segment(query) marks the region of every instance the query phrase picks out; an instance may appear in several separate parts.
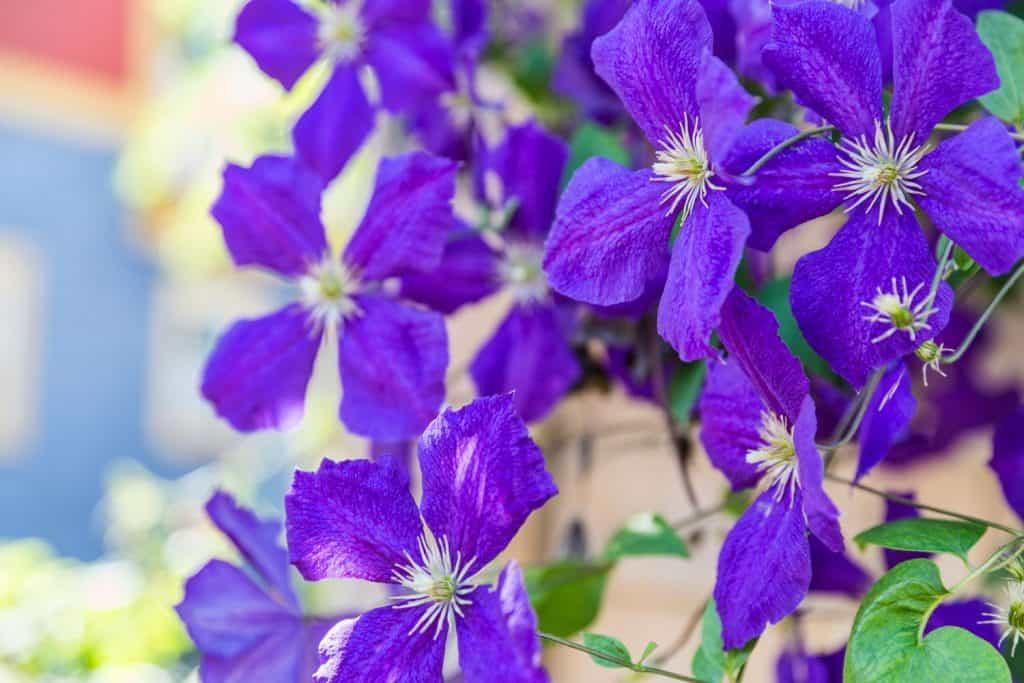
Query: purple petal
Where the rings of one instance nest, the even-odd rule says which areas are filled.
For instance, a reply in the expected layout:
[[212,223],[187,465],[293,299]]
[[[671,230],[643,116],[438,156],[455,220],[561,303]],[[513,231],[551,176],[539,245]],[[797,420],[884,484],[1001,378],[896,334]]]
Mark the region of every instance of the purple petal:
[[508,230],[517,235],[543,238],[551,227],[554,218],[560,184],[568,154],[568,149],[564,142],[532,121],[509,129],[503,142],[490,156],[491,167],[502,180],[503,201],[516,200],[517,208],[508,226]]
[[790,503],[774,501],[774,490],[767,490],[744,512],[727,536],[718,557],[718,573],[713,595],[723,623],[723,642],[726,649],[740,649],[751,639],[760,635],[768,625],[776,623],[793,612],[807,593],[811,578],[811,563],[799,492]]
[[700,399],[699,410],[701,417],[700,438],[713,466],[725,475],[734,489],[753,487],[761,477],[757,467],[745,461],[747,453],[762,446],[758,431],[764,406],[756,390],[737,363],[710,363],[708,377]]
[[891,106],[891,123],[896,136],[915,135],[918,142],[924,142],[936,124],[955,108],[969,100],[997,89],[1000,83],[992,56],[977,34],[972,21],[958,11],[949,0],[900,0],[891,4],[893,36],[893,73],[894,85]]
[[554,304],[514,305],[495,333],[479,351],[471,363],[470,370],[479,395],[484,396],[511,392],[517,411],[527,423],[542,419],[573,386],[582,372],[569,344],[570,337],[565,318]]
[[385,457],[382,461],[354,460],[339,462],[324,459],[315,473],[296,470],[291,488],[285,498],[286,530],[291,561],[306,579],[313,581],[328,578],[357,578],[384,583],[393,583],[392,576],[397,567],[409,564],[405,554],[417,553],[417,541],[422,531],[422,523],[415,503],[409,491],[408,476],[397,461]]
[[[884,521],[888,523],[902,519],[918,518],[920,514],[916,507],[892,501],[887,499],[885,503],[885,512]],[[883,552],[883,557],[888,570],[900,563],[911,559],[931,557],[929,553],[898,550],[885,548]],[[890,494],[914,501],[916,497],[913,492],[903,491],[889,492]]]
[[453,83],[452,67],[453,57],[450,44],[437,27],[431,24],[394,25],[371,32],[366,47],[366,59],[373,67],[380,85],[382,105],[391,112],[413,112],[424,103],[435,100],[441,93],[452,89]]
[[993,455],[989,463],[990,468],[996,473],[1007,502],[1020,518],[1024,518],[1024,408],[1020,408],[1009,414],[997,425],[993,441]]
[[186,582],[184,598],[175,608],[200,652],[222,658],[236,657],[258,644],[272,633],[291,630],[300,619],[296,614],[268,595],[241,569],[220,560],[212,560]]
[[319,178],[295,160],[285,157],[266,156],[257,158],[249,169],[230,164],[225,170],[223,190],[211,209],[212,214],[222,227],[225,242],[235,263],[240,266],[258,265],[290,278],[304,275],[311,265],[320,261],[327,248],[325,232],[320,219],[320,200],[323,184]]
[[1015,145],[1000,122],[990,117],[973,124],[963,133],[942,142],[921,161],[921,168],[928,172],[918,179],[926,195],[919,198],[920,205],[937,226],[987,270],[994,274],[1006,273],[1024,254],[1024,190],[1019,185],[1022,175],[1020,157]]
[[446,640],[447,626],[443,627],[439,637],[434,638],[434,628],[414,635],[409,634],[427,607],[400,609],[391,605],[372,610],[355,619],[340,622],[328,632],[320,646],[321,666],[314,676],[316,683],[392,682],[397,683],[437,683],[443,680],[442,673]]
[[544,268],[552,288],[569,298],[591,304],[612,305],[632,301],[643,295],[648,283],[663,275],[669,258],[668,244],[673,221],[660,204],[663,187],[653,181],[650,170],[632,172],[611,161],[598,157],[587,161],[574,175],[559,202],[556,219],[545,246]]
[[246,432],[264,429],[287,429],[296,426],[303,416],[306,391],[322,336],[314,332],[308,312],[297,303],[268,316],[236,322],[220,339],[207,361],[202,380],[202,395],[212,403],[217,413],[237,430]]
[[511,396],[504,395],[478,399],[458,411],[446,410],[427,428],[419,442],[420,465],[423,481],[422,514],[435,536],[447,538],[453,553],[460,552],[464,559],[473,559],[473,573],[479,571],[505,548],[532,511],[541,506],[558,491],[545,468],[544,456],[530,437],[523,420],[516,414]]
[[729,4],[732,15],[736,18],[737,28],[735,39],[737,51],[735,65],[738,73],[748,78],[761,82],[767,92],[772,93],[776,90],[774,79],[771,73],[762,63],[762,50],[769,41],[773,22],[770,3],[766,0],[731,0]]
[[434,310],[446,314],[451,314],[464,305],[478,301],[494,293],[499,289],[498,260],[495,251],[482,239],[477,231],[468,227],[459,227],[449,231],[449,235],[438,267],[428,272],[407,274],[401,278],[401,297],[423,304]]
[[953,626],[962,628],[985,640],[998,650],[1000,649],[999,639],[1000,635],[995,625],[979,623],[987,620],[986,613],[992,611],[991,605],[981,599],[969,599],[965,600],[945,601],[938,605],[929,618],[925,631],[925,635],[936,629],[948,626]]
[[489,37],[487,23],[489,14],[487,4],[484,0],[450,0],[450,4],[452,20],[452,31],[455,44],[460,51],[476,55],[485,48]]
[[[831,190],[836,181],[829,174],[839,170],[835,148],[827,139],[816,137],[804,141],[780,153],[766,164],[746,183],[730,183],[727,187],[727,197],[748,215],[751,225],[748,246],[768,252],[782,233],[804,222],[830,213],[841,201],[841,196]],[[759,119],[743,130],[730,150],[724,165],[728,172],[738,176],[776,145],[798,133],[796,127],[771,119]]]
[[230,495],[218,490],[207,502],[205,507],[207,514],[216,526],[227,536],[249,564],[254,568],[272,591],[288,606],[298,611],[299,603],[290,579],[288,552],[279,543],[281,524],[275,520],[259,520],[250,509],[239,506]]
[[905,332],[900,331],[876,343],[870,341],[890,329],[883,323],[867,321],[872,311],[863,304],[871,302],[879,291],[892,292],[894,278],[901,291],[904,277],[910,291],[921,285],[914,303],[919,303],[927,296],[936,266],[929,248],[913,215],[899,216],[890,211],[879,225],[874,214],[854,211],[844,226],[824,249],[804,256],[795,265],[791,291],[791,302],[794,315],[807,341],[831,366],[834,370],[856,388],[862,387],[873,370],[886,365],[910,353],[943,328],[947,320],[952,297],[950,287],[943,283],[934,304],[939,310],[928,319],[929,328],[919,331],[913,339]]
[[712,31],[703,9],[697,0],[637,0],[614,29],[593,42],[592,55],[597,73],[611,86],[651,143],[657,147],[666,134],[666,128],[677,132],[685,117],[695,120],[699,115],[696,82],[704,52],[712,48]]
[[503,570],[495,587],[481,587],[471,594],[472,604],[465,608],[465,617],[457,621],[460,666],[466,683],[546,683],[550,680],[543,667],[540,642],[537,633],[537,622],[518,567],[513,561]]
[[249,0],[237,17],[234,40],[249,53],[264,72],[279,81],[289,91],[298,80],[320,56],[320,49],[318,45],[318,22],[315,17],[290,0]]
[[859,434],[860,451],[855,481],[863,477],[884,459],[893,443],[904,435],[916,410],[917,402],[911,390],[911,381],[907,374],[907,367],[902,363],[896,363],[886,372],[868,403]]
[[373,130],[375,121],[375,113],[364,92],[355,68],[345,65],[339,65],[334,68],[330,78],[313,104],[301,115],[292,132],[296,153],[327,182],[337,176]]
[[712,28],[713,38],[713,49],[714,55],[730,65],[734,62],[736,53],[736,39],[737,23],[731,11],[728,0],[699,0],[702,7]]
[[839,512],[824,490],[824,462],[815,442],[817,423],[813,399],[808,396],[804,398],[801,410],[793,428],[793,440],[798,467],[799,485],[802,491],[803,509],[808,528],[816,536],[833,552],[842,552],[844,547],[842,535],[838,520]]
[[448,231],[455,222],[450,203],[454,195],[456,163],[421,152],[412,152],[399,156],[382,159],[379,167],[373,195],[364,217],[345,250],[344,262],[359,272],[364,280],[377,281],[414,272],[429,272],[440,264]]
[[[780,655],[776,665],[776,683],[832,683],[825,663],[818,657],[810,655],[804,652],[798,652],[787,650]],[[840,683],[839,678],[834,683]]]
[[859,565],[850,559],[845,553],[832,551],[813,535],[809,539],[812,568],[812,578],[809,590],[813,592],[833,593],[846,595],[852,598],[859,598],[868,590],[872,582],[872,577]]
[[673,247],[668,277],[658,311],[658,332],[679,354],[683,360],[690,361],[714,355],[716,350],[709,344],[710,333],[719,325],[721,307],[732,289],[735,272],[742,258],[744,245],[750,230],[746,215],[736,207],[721,192],[712,192],[705,207],[698,203],[684,223]]
[[448,363],[447,337],[443,318],[439,314],[402,303],[384,296],[364,295],[357,299],[363,315],[343,324],[338,353],[343,390],[340,414],[342,422],[355,433],[381,440],[398,440],[416,437],[437,413],[445,395],[445,373]]
[[881,63],[874,30],[869,20],[860,14],[836,3],[813,0],[789,6],[773,5],[774,24],[771,41],[762,52],[763,62],[773,71],[781,86],[792,90],[799,100],[849,136],[866,135],[874,132],[875,122],[881,120],[882,86]]
[[734,73],[719,59],[705,51],[696,86],[696,91],[705,144],[711,159],[723,161],[743,127],[752,108],[757,103],[757,99],[748,93],[742,86]]
[[718,331],[723,343],[729,354],[729,362],[737,364],[752,383],[766,407],[777,415],[786,417],[793,425],[804,408],[804,402],[809,393],[809,384],[799,362],[792,354],[778,335],[778,324],[772,312],[752,299],[737,287],[727,299],[722,311],[722,322]]
[[431,0],[363,0],[360,11],[361,18],[368,26],[375,27],[380,25],[395,24],[423,23],[429,21],[431,16]]

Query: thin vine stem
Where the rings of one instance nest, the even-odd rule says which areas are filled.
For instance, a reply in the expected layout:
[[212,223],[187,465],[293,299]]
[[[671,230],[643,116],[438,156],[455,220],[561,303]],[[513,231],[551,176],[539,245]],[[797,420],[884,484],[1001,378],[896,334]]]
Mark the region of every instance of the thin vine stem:
[[[1024,552],[1024,543],[1021,538],[1017,537],[999,548],[983,563],[969,573],[949,590],[950,595],[957,593],[961,588],[982,575],[1002,568],[1010,564]],[[1007,552],[1012,549],[1014,551],[1007,556]]]
[[673,529],[680,531],[689,527],[697,524],[724,511],[727,505],[727,501],[723,501],[713,507],[704,509],[699,511],[695,514],[687,518],[678,521],[672,524]]
[[[959,124],[939,123],[933,127],[938,130],[953,132],[964,132],[968,127],[967,125]],[[1011,138],[1024,143],[1024,134],[1016,132],[1008,132]]]
[[1015,270],[1000,290],[993,298],[988,306],[976,322],[955,352],[943,356],[941,360],[942,364],[951,364],[956,362],[964,355],[999,304],[1013,287],[1024,272],[1024,261]]
[[908,498],[891,494],[837,475],[826,473],[825,478],[835,482],[846,484],[852,487],[872,494],[891,501],[919,509],[928,511],[999,530],[1016,537],[1024,535],[1021,531],[993,521],[918,502]]
[[638,664],[592,648],[580,643],[542,632],[538,632],[538,636],[543,640],[586,653],[594,657],[637,673],[649,674],[680,681],[687,681],[693,683],[702,683],[699,679],[656,667]]
[[830,133],[835,130],[835,126],[824,126],[804,131],[785,140],[776,145],[756,161],[745,171],[739,176],[744,177],[751,177],[773,158],[790,147],[806,139],[817,135]]
[[837,439],[825,444],[818,444],[818,448],[830,454],[851,441],[854,437],[863,421],[872,398],[885,372],[885,368],[880,368],[873,373],[864,389],[858,394],[856,407],[852,419]]

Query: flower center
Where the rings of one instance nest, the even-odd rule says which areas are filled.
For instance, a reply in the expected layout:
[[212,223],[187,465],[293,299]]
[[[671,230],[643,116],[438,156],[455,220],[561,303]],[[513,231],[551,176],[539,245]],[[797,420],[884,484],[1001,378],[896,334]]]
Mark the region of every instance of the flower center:
[[906,135],[897,142],[890,124],[886,123],[884,130],[880,122],[876,122],[874,140],[869,142],[867,136],[843,139],[838,146],[842,154],[839,159],[842,170],[829,175],[843,179],[833,189],[844,193],[848,212],[866,201],[869,214],[877,204],[879,224],[888,206],[892,206],[901,216],[905,207],[913,210],[910,196],[921,196],[925,194],[917,179],[926,174],[926,170],[917,170],[919,162],[929,150],[927,145],[914,145],[913,135]]
[[426,632],[434,627],[434,639],[438,638],[444,625],[454,628],[455,616],[463,617],[463,607],[473,603],[466,596],[475,590],[476,586],[470,582],[469,572],[476,563],[476,557],[463,564],[460,552],[452,559],[447,538],[436,539],[432,534],[425,532],[419,537],[419,560],[414,559],[406,552],[407,564],[396,567],[392,576],[394,581],[408,590],[409,594],[391,597],[400,603],[395,605],[396,610],[427,606],[424,612],[410,630],[409,635]]
[[542,269],[543,253],[543,246],[525,242],[510,242],[505,245],[504,256],[499,267],[499,275],[504,285],[508,286],[517,302],[524,303],[536,302],[545,298],[549,290],[547,279]]
[[916,357],[923,363],[922,372],[924,386],[928,387],[928,373],[930,369],[945,378],[946,374],[942,369],[941,365],[944,355],[947,350],[943,344],[928,340],[915,350]]
[[321,48],[331,61],[341,63],[351,62],[359,55],[366,33],[360,14],[360,3],[354,0],[343,5],[328,3],[321,10],[318,31],[318,40]]
[[990,604],[992,611],[984,613],[984,616],[989,618],[978,622],[982,624],[992,624],[1003,627],[1003,631],[998,642],[1000,649],[1006,640],[1012,638],[1011,657],[1014,657],[1017,645],[1024,637],[1024,584],[1014,577],[1007,585],[1007,592],[1009,600],[1009,607],[1003,608],[994,604]]
[[785,418],[770,411],[763,411],[761,415],[761,424],[759,428],[760,447],[747,453],[746,460],[749,464],[755,465],[760,472],[769,478],[771,486],[776,486],[775,499],[780,501],[788,491],[791,500],[799,481],[795,447],[791,430],[787,424]]
[[314,266],[299,281],[302,302],[310,312],[318,330],[327,329],[335,329],[342,321],[361,315],[362,311],[353,297],[360,289],[360,283],[357,277],[344,266],[328,255],[322,262]]
[[652,180],[671,184],[662,196],[662,203],[672,202],[666,215],[673,215],[680,205],[684,205],[682,214],[684,222],[698,200],[706,207],[706,197],[709,190],[723,190],[724,188],[713,183],[711,179],[715,174],[711,167],[703,142],[703,134],[695,118],[692,122],[685,114],[678,132],[666,127],[666,137],[660,142],[661,148],[656,154],[656,162],[651,166],[655,176]]
[[926,296],[915,304],[915,300],[925,285],[920,282],[913,290],[909,290],[906,278],[901,277],[902,290],[897,285],[896,277],[891,279],[892,290],[887,292],[877,287],[875,297],[869,302],[860,303],[873,312],[863,318],[873,324],[881,324],[887,326],[884,331],[872,339],[872,343],[878,343],[901,331],[906,333],[912,341],[916,340],[917,332],[931,328],[927,320],[938,310]]

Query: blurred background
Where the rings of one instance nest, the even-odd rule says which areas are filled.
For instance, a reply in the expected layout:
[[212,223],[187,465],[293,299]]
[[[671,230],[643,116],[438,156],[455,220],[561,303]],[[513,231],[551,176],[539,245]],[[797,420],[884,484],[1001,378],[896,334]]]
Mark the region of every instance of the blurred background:
[[[198,394],[198,375],[213,341],[231,319],[265,310],[280,295],[271,280],[232,269],[209,210],[225,159],[245,164],[262,151],[287,148],[290,123],[315,92],[322,74],[313,74],[287,96],[229,42],[237,0],[37,0],[0,5],[0,393],[0,682],[164,683],[193,677],[197,658],[171,607],[181,598],[183,580],[213,556],[233,558],[232,549],[206,520],[201,506],[215,487],[223,487],[264,515],[278,515],[293,467],[311,468],[322,458],[364,457],[367,445],[343,432],[336,418],[338,383],[330,372],[316,374],[304,423],[288,435],[238,436],[219,421]],[[535,430],[563,492],[525,530],[509,552],[523,563],[596,553],[631,514],[654,509],[672,521],[692,515],[661,413],[653,407],[613,391],[576,394]],[[722,515],[689,536],[692,557],[626,560],[607,579],[591,630],[620,636],[635,653],[654,639],[665,667],[686,672],[700,637],[686,637],[713,586],[716,548],[733,520]],[[942,470],[922,464],[872,477],[877,486],[913,484],[920,498],[995,520],[1009,519],[995,480],[987,468],[988,432],[981,428],[945,448]],[[328,226],[341,235],[355,224],[365,203],[377,157],[393,142],[384,125],[330,191]],[[452,321],[451,403],[464,403],[473,393],[462,367],[501,319],[508,301],[492,300],[459,313]],[[988,392],[1012,407],[1024,369],[1007,341],[1021,330],[1020,313],[1010,309],[991,333],[992,365],[981,370]],[[857,605],[847,598],[815,597],[800,634],[816,652],[841,646]],[[304,586],[305,603],[326,614],[373,605],[381,597],[361,583]],[[554,681],[617,681],[625,678],[570,650],[547,653]],[[534,12],[554,16],[539,44],[555,45],[576,14],[574,2],[511,3],[525,27]],[[858,531],[881,519],[882,503],[840,488],[832,492],[844,510],[845,528]],[[551,66],[550,50],[522,55],[520,79],[489,76],[515,102],[531,78],[543,79]],[[747,681],[773,681],[774,661],[792,626],[772,630],[752,658]],[[726,484],[695,451],[693,477],[705,505],[717,501]],[[798,254],[827,242],[828,226],[787,234],[780,253]],[[857,556],[875,574],[883,570],[877,551]]]

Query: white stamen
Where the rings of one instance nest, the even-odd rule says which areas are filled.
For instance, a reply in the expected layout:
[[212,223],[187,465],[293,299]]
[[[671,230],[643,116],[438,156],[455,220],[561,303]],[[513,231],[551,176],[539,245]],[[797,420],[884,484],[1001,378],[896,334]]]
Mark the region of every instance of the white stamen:
[[1015,656],[1016,647],[1024,637],[1024,584],[1017,580],[1013,580],[1007,584],[1006,590],[1009,599],[1008,607],[1004,608],[992,603],[988,604],[994,610],[983,614],[989,619],[979,621],[980,624],[992,624],[1002,627],[1003,631],[998,642],[1000,647],[1012,635],[1011,657]]
[[358,277],[337,260],[328,255],[322,262],[310,268],[309,272],[299,280],[302,302],[310,312],[315,332],[337,329],[340,323],[348,319],[361,316],[363,312],[352,296],[361,289]]
[[353,0],[344,4],[326,3],[320,11],[320,23],[318,29],[318,42],[326,57],[334,63],[348,63],[353,61],[359,56],[366,34],[365,28],[360,14],[361,2]]
[[542,268],[543,254],[543,247],[532,243],[510,241],[505,243],[503,258],[499,266],[499,276],[503,284],[509,288],[518,303],[534,303],[547,297],[549,290],[548,282]]
[[892,291],[884,292],[881,287],[877,287],[875,297],[869,302],[859,302],[865,307],[874,312],[863,319],[873,324],[879,323],[887,326],[886,330],[872,339],[872,343],[878,343],[901,331],[906,332],[912,341],[916,341],[917,332],[930,329],[928,320],[938,309],[932,305],[927,296],[915,304],[914,300],[924,287],[924,283],[919,283],[913,290],[909,290],[906,278],[901,276],[902,292],[894,276],[891,281]]
[[656,154],[656,160],[652,167],[655,177],[651,180],[672,184],[662,195],[662,203],[672,202],[666,215],[673,215],[681,203],[683,204],[682,216],[685,221],[698,200],[706,207],[708,190],[724,190],[722,186],[715,185],[711,180],[714,175],[704,145],[702,131],[696,118],[692,122],[685,114],[677,132],[666,127],[666,136],[661,142],[661,149]]
[[420,559],[415,561],[406,551],[407,564],[395,568],[392,576],[393,580],[410,591],[408,595],[395,596],[390,599],[401,602],[394,609],[406,609],[429,605],[409,631],[409,635],[426,632],[433,626],[435,641],[439,636],[446,622],[452,630],[455,626],[455,616],[463,617],[463,607],[473,602],[465,597],[478,587],[469,581],[469,573],[476,563],[476,557],[463,564],[461,552],[457,552],[453,563],[448,542],[444,537],[437,539],[425,531],[418,539]]
[[905,207],[914,210],[910,199],[912,195],[922,196],[926,193],[916,180],[926,174],[927,170],[917,170],[917,166],[929,149],[926,145],[914,145],[913,135],[906,135],[897,143],[891,125],[887,122],[884,131],[881,124],[877,121],[873,143],[869,142],[865,135],[854,138],[844,138],[837,147],[846,155],[839,157],[843,170],[829,175],[847,180],[835,185],[833,189],[846,193],[847,212],[867,201],[867,213],[878,204],[878,220],[880,224],[886,209],[890,204],[901,216]]
[[761,424],[759,428],[759,436],[762,442],[760,447],[747,453],[746,458],[747,463],[757,466],[758,471],[766,475],[770,480],[770,486],[776,486],[774,497],[779,502],[788,493],[791,502],[796,489],[799,485],[799,477],[794,443],[791,429],[787,425],[785,418],[769,411],[763,411],[761,415]]

